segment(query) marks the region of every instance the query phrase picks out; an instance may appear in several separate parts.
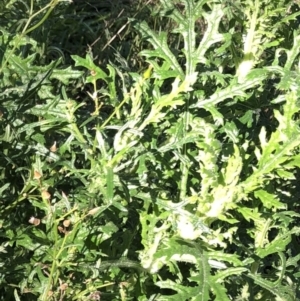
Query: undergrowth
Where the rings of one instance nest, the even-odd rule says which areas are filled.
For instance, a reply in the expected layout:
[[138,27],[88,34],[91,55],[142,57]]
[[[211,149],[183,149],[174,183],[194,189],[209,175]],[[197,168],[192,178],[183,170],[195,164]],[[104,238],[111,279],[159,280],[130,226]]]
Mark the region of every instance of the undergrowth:
[[1,130],[0,171],[0,300],[122,300],[156,301],[177,300],[291,301],[300,299],[299,278],[299,168],[300,164],[299,95],[299,55],[300,43],[298,1],[240,0],[121,1],[5,0],[0,3],[0,126]]

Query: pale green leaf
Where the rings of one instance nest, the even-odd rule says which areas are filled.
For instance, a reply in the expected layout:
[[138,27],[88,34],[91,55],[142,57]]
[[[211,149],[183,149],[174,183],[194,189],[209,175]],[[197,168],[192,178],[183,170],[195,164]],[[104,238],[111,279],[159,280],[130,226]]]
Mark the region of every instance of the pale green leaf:
[[254,192],[255,197],[259,198],[262,202],[265,207],[270,209],[274,208],[275,209],[285,209],[286,206],[278,200],[278,199],[275,195],[271,194],[264,190],[258,190]]

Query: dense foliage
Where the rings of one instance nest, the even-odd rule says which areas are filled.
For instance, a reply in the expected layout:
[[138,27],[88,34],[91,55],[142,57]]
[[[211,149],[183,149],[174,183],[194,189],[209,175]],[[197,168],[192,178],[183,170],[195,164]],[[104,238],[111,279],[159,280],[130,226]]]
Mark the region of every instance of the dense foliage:
[[155,1],[111,0],[1,0],[0,5],[0,221],[0,301],[90,300],[215,301],[291,301],[300,299],[300,226],[299,202],[300,194],[300,127],[299,123],[300,93],[300,61],[299,0],[159,0]]

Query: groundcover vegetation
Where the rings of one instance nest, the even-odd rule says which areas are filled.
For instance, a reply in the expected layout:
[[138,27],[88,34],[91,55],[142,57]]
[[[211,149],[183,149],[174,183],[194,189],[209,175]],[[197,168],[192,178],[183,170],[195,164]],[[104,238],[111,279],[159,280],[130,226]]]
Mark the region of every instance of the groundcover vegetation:
[[55,300],[60,301],[75,300],[228,301],[285,301],[300,300],[299,278],[300,244],[299,210],[300,194],[300,127],[299,123],[300,93],[300,61],[299,1],[279,0],[148,0],[89,0],[85,1],[39,0],[1,0],[0,7],[0,243],[0,300]]

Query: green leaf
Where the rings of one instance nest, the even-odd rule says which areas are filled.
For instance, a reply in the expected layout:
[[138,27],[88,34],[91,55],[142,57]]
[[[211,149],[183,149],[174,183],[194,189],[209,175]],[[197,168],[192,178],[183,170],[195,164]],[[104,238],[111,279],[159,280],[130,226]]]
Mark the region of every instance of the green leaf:
[[291,286],[285,286],[278,284],[275,287],[275,284],[268,280],[264,279],[258,275],[248,274],[247,276],[252,279],[253,279],[256,284],[264,288],[270,292],[273,295],[279,298],[282,298],[278,300],[287,301],[294,301],[295,292]]
[[274,208],[275,209],[285,209],[285,205],[280,202],[273,194],[271,194],[264,190],[258,190],[254,192],[255,197],[259,198],[265,207],[270,209]]
[[183,80],[184,76],[184,73],[175,56],[170,50],[167,43],[167,36],[165,32],[161,32],[160,34],[157,34],[150,29],[146,22],[135,22],[134,27],[141,33],[142,37],[146,38],[153,46],[155,50],[143,50],[140,54],[149,58],[155,57],[159,57],[163,59],[168,62],[172,69],[176,71],[176,75],[181,77]]
[[268,75],[266,71],[262,69],[255,69],[250,72],[242,83],[238,84],[236,79],[233,79],[229,86],[216,92],[207,99],[199,99],[197,103],[191,106],[193,108],[206,108],[206,106],[216,105],[222,101],[228,99],[233,99],[238,96],[238,97],[247,98],[247,94],[246,91],[257,86],[261,84],[263,80],[267,78]]
[[211,286],[213,293],[216,296],[215,300],[218,301],[229,301],[230,299],[228,297],[226,288],[222,285],[216,282],[212,281],[211,282]]
[[71,56],[72,58],[75,62],[75,66],[82,66],[89,70],[91,74],[91,75],[86,78],[86,82],[89,83],[94,83],[97,81],[95,80],[101,79],[108,83],[108,75],[99,67],[95,65],[92,58],[90,54],[86,54],[86,57],[84,58],[74,55]]
[[68,85],[70,81],[70,80],[77,79],[81,77],[83,73],[80,71],[74,70],[70,67],[63,69],[54,69],[50,77],[52,79],[56,79],[63,83],[64,85]]
[[291,241],[291,236],[287,233],[283,234],[279,234],[273,241],[268,244],[264,245],[264,247],[262,248],[258,248],[256,249],[256,253],[260,258],[264,258],[269,255],[274,253],[281,252],[285,251],[286,247]]
[[[223,16],[224,13],[222,8],[221,5],[216,4],[212,4],[212,10],[209,14],[208,12],[203,13],[204,18],[208,25],[204,35],[201,41],[198,46],[197,50],[195,51],[194,56],[196,59],[197,57],[199,61],[203,63],[207,63],[205,56],[206,53],[209,48],[210,47],[214,44],[220,42],[224,39],[223,35],[218,32],[219,26],[220,21]],[[198,2],[197,8],[198,10],[200,5],[201,6],[207,1],[200,1],[201,2]],[[195,14],[194,11],[193,14]]]
[[113,168],[109,166],[107,166],[106,169],[106,183],[107,187],[106,194],[107,201],[110,203],[112,203],[114,192],[114,175]]

